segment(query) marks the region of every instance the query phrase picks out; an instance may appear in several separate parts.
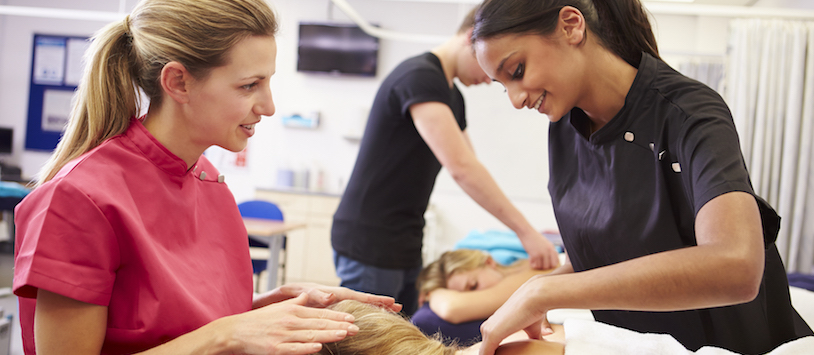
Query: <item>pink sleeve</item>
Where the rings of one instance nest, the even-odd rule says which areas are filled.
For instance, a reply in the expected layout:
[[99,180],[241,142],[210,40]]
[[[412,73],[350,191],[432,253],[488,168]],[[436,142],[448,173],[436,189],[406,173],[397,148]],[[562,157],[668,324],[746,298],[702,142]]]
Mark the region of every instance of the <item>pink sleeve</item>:
[[53,181],[38,188],[25,198],[15,210],[16,235],[14,281],[14,293],[20,297],[36,298],[36,291],[40,288],[84,302],[107,306],[109,301],[120,259],[120,252],[116,235],[109,219],[100,208],[97,202],[67,181]]

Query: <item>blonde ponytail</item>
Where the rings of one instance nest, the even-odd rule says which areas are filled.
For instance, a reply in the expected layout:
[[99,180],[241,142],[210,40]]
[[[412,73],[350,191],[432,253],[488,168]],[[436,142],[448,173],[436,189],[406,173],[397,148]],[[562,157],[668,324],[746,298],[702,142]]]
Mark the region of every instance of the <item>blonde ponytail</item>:
[[69,123],[63,136],[50,159],[41,171],[37,181],[37,186],[51,179],[68,162],[97,146],[107,139],[125,131],[129,125],[129,118],[136,115],[138,97],[133,81],[129,35],[126,30],[126,25],[121,22],[111,24],[102,29],[93,39],[86,55],[87,68],[76,94],[76,101],[71,111]]

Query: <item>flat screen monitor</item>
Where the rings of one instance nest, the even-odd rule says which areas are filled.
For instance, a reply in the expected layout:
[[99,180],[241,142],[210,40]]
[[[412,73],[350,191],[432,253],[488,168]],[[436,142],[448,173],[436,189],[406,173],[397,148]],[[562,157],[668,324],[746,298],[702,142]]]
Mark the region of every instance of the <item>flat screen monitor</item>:
[[376,76],[377,60],[379,48],[379,42],[378,38],[365,33],[359,26],[346,24],[311,23],[302,22],[299,26],[298,57],[297,70],[303,72],[313,72],[365,76]]
[[0,154],[8,154],[12,153],[13,139],[13,128],[4,128],[0,127]]

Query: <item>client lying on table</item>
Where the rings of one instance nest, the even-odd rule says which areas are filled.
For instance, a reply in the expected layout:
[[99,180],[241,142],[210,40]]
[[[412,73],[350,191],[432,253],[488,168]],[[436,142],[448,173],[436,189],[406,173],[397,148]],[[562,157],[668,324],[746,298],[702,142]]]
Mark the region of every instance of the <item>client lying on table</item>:
[[440,258],[424,268],[417,279],[420,297],[419,301],[420,309],[413,315],[412,322],[426,334],[434,334],[439,331],[443,337],[455,340],[459,343],[469,343],[479,340],[480,334],[479,329],[480,323],[494,313],[512,294],[515,290],[532,276],[546,274],[553,270],[531,270],[527,259],[522,259],[506,266],[499,264],[487,252],[470,249],[460,249],[443,253]]

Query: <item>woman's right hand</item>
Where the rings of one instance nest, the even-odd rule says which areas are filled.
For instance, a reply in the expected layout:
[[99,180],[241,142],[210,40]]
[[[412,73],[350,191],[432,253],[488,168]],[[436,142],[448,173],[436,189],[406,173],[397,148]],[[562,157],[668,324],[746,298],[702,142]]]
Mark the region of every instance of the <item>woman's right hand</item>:
[[542,337],[554,333],[546,318],[547,309],[540,297],[545,289],[542,285],[546,277],[541,275],[532,278],[521,286],[500,308],[481,325],[482,342],[479,355],[492,355],[503,340],[510,335],[518,331],[523,330],[527,333],[530,339],[542,339]]
[[315,353],[321,349],[322,343],[326,343],[338,341],[350,335],[355,335],[359,330],[357,326],[353,325],[354,317],[349,314],[321,308],[306,307],[309,302],[309,293],[302,293],[298,297],[237,315],[226,317],[221,319],[230,330],[231,337],[228,341],[235,353],[246,354],[261,354],[265,355],[282,354],[302,355]]

